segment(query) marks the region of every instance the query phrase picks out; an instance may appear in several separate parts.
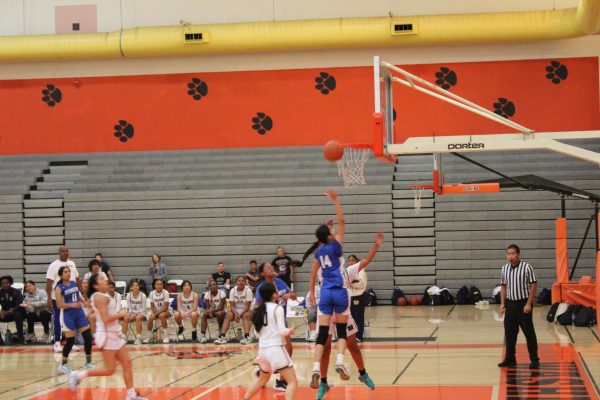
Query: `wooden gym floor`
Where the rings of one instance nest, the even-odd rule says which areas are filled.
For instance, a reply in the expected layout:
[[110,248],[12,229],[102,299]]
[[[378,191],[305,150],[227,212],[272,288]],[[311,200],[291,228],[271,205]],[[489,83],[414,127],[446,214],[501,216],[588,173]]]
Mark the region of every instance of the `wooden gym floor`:
[[[496,365],[503,357],[503,329],[494,304],[485,309],[478,309],[474,306],[406,307],[379,306],[366,310],[373,338],[361,344],[367,370],[377,386],[375,391],[370,391],[358,381],[356,368],[347,353],[352,378],[343,383],[334,372],[328,377],[332,387],[328,399],[400,399],[447,400],[465,399],[474,400],[505,399],[600,399],[600,338],[596,329],[565,327],[547,323],[545,317],[548,307],[535,307],[534,314],[536,331],[540,345],[541,369],[537,371],[529,371],[527,353],[522,334],[519,336],[518,367],[501,371]],[[235,344],[220,346],[209,344],[129,345],[133,361],[135,384],[143,396],[153,399],[241,399],[252,376],[252,361],[256,355],[256,342],[248,347]],[[77,399],[95,400],[124,398],[125,392],[119,368],[115,376],[104,378],[91,378],[84,381],[75,397],[66,387],[66,376],[56,371],[61,355],[53,353],[50,345],[0,347],[0,399]],[[299,327],[294,344],[293,358],[299,380],[298,399],[314,399],[316,392],[308,387],[310,375],[313,345],[303,341],[305,328],[299,319],[290,321]],[[270,385],[254,398],[261,399],[283,398],[283,393],[274,391]],[[73,368],[81,368],[84,362],[83,352],[72,353],[70,363]],[[94,363],[101,363],[101,354],[94,352]]]

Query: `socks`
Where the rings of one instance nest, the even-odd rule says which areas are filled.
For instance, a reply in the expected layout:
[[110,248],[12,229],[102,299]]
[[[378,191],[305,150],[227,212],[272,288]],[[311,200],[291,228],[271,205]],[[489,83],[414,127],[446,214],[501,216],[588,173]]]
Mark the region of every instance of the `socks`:
[[86,355],[86,363],[90,363],[91,365],[92,361],[92,355]]
[[63,357],[62,360],[61,365],[64,365],[68,363],[68,358]]
[[87,377],[88,376],[88,372],[86,371],[79,371],[81,372],[77,372],[77,377],[80,381],[81,380]]
[[127,391],[127,395],[130,396],[137,395],[137,394],[134,388],[128,388]]
[[327,377],[322,377],[321,379],[321,383],[323,383],[327,385],[328,383],[327,381]]
[[247,338],[249,338],[249,333],[244,333],[244,337]]
[[336,361],[336,365],[339,365],[344,364],[344,355],[342,354],[337,354]]
[[358,371],[360,375],[365,375],[366,373],[366,369],[362,369],[364,370],[360,370]]
[[320,362],[316,361],[318,362],[313,362],[313,371],[320,371]]

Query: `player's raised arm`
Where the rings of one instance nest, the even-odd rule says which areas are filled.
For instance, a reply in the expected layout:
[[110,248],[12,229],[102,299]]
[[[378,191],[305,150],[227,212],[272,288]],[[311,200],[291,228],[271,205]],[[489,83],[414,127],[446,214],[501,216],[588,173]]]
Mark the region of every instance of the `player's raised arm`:
[[361,260],[360,264],[359,271],[365,269],[367,266],[372,260],[376,254],[384,240],[384,236],[383,233],[379,232],[375,234],[375,238],[373,246],[371,248],[366,256]]
[[340,244],[343,244],[345,231],[345,219],[338,195],[336,191],[332,190],[328,190],[324,192],[332,201],[334,205],[336,213],[337,224],[337,228],[336,239]]

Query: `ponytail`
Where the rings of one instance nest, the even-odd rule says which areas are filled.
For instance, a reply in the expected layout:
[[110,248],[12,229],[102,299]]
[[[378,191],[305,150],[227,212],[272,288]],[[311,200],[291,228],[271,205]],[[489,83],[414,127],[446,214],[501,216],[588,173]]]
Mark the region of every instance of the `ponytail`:
[[267,313],[266,304],[264,301],[257,309],[256,307],[252,320],[256,332],[260,332],[260,331],[264,325],[265,327],[268,323],[267,318]]
[[94,286],[97,284],[98,278],[100,275],[98,274],[94,274],[96,275],[91,275],[88,282],[88,288],[87,295],[88,299],[97,291]]

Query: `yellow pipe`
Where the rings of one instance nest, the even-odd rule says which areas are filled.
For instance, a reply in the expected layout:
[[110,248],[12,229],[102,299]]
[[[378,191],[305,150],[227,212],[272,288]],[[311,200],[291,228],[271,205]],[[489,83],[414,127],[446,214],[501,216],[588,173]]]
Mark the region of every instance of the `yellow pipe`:
[[[132,28],[110,33],[42,35],[0,37],[0,62],[17,62],[134,57],[183,56],[253,52],[271,52],[315,49],[458,44],[479,44],[483,43],[562,39],[594,34],[600,32],[600,0],[580,0],[578,7],[564,10],[424,16],[333,19],[223,24]],[[202,40],[197,43],[185,43],[184,33],[202,33]],[[394,33],[394,26],[411,24],[412,32]]]

